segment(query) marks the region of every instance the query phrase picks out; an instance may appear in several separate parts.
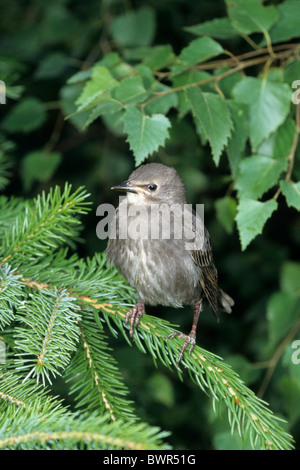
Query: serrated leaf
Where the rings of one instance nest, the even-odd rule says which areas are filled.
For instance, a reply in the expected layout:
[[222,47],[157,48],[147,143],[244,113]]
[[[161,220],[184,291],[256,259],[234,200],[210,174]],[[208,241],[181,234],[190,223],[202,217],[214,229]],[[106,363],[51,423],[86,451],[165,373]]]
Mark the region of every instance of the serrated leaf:
[[230,110],[233,123],[233,129],[230,137],[228,141],[227,148],[226,150],[232,174],[233,178],[235,178],[237,174],[238,168],[239,163],[241,159],[245,149],[246,143],[249,133],[249,124],[248,109],[246,105],[242,103],[235,102],[232,100],[227,100],[227,104]]
[[293,262],[287,261],[282,267],[280,283],[282,291],[288,292],[297,296],[300,297],[300,263]]
[[234,199],[230,197],[224,197],[220,199],[219,199],[215,202],[216,212],[217,217],[220,222],[228,233],[231,234],[233,230],[234,221],[236,214],[236,207],[237,205],[235,199]]
[[285,120],[289,112],[291,100],[291,91],[287,84],[278,83],[258,78],[248,77],[236,85],[232,91],[236,101],[249,104],[250,132],[250,140],[254,151],[256,151],[258,145],[279,127]]
[[50,179],[53,174],[60,163],[62,157],[60,153],[54,152],[46,152],[39,150],[27,154],[22,161],[21,168],[21,175],[25,190],[29,189],[34,181],[40,181],[44,182]]
[[61,88],[60,93],[61,105],[65,115],[67,120],[68,118],[77,129],[82,130],[85,122],[89,114],[89,110],[83,111],[80,113],[76,112],[77,108],[75,102],[82,92],[83,88],[83,83],[73,83],[75,84],[67,85]]
[[[180,74],[175,76],[172,80],[174,88],[181,87],[185,85],[190,84],[211,78],[211,76],[208,72],[201,70],[195,70],[191,69]],[[189,111],[190,107],[189,101],[186,94],[184,90],[177,91],[178,101],[178,105],[179,117],[182,117]],[[204,84],[200,87],[202,91],[210,91],[209,84]]]
[[88,116],[83,126],[83,130],[87,127],[95,120],[99,117],[102,116],[110,115],[114,114],[115,115],[122,110],[122,105],[114,101],[110,101],[102,103],[101,103],[91,109]]
[[300,311],[300,305],[296,296],[288,292],[280,292],[275,293],[271,296],[267,306],[267,317],[269,325],[270,346],[276,345],[285,335],[295,323],[298,320]]
[[140,46],[146,46],[151,44],[155,33],[155,15],[153,10],[148,7],[143,7],[139,9],[127,12],[114,18],[110,25],[111,34],[116,42],[125,47]]
[[260,0],[235,0],[234,2],[231,0],[226,0],[228,14],[234,27],[238,32],[245,34],[251,34],[257,32],[263,32],[268,31],[273,24],[278,20],[278,13],[276,7],[272,5],[267,7],[263,6]]
[[[297,425],[300,414],[300,405],[299,401],[300,391],[300,387],[299,378],[291,377],[288,375],[283,375],[280,379],[278,385],[278,390],[280,394],[280,399],[286,414],[289,420],[290,426],[293,427]],[[299,364],[293,364],[291,359],[295,351],[291,350],[289,358],[289,366],[290,370],[293,367],[299,374]]]
[[146,158],[159,148],[159,146],[163,145],[166,139],[169,135],[168,130],[171,125],[170,121],[163,114],[155,114],[151,116],[148,116],[144,114],[138,109],[132,106],[128,106],[125,112],[124,119],[124,130],[128,135],[127,141],[129,142],[131,150],[133,151],[135,157],[136,165],[138,165]]
[[264,226],[266,222],[275,210],[277,209],[278,205],[275,200],[271,200],[264,202],[257,201],[249,199],[244,199],[240,201],[238,208],[238,213],[236,217],[237,225],[241,242],[242,250],[245,250],[250,243],[257,235],[261,234]]
[[82,70],[78,72],[77,72],[73,75],[67,80],[67,84],[76,84],[85,81],[91,77],[92,71],[94,69],[89,69],[85,70]]
[[287,167],[288,163],[287,159],[274,159],[266,156],[258,155],[254,155],[241,161],[239,167],[239,173],[237,178],[235,187],[239,190],[240,198],[258,199],[269,189],[277,183],[280,175]]
[[143,101],[147,95],[146,89],[144,87],[142,79],[138,76],[132,76],[130,77],[125,77],[115,89],[113,92],[113,97],[117,100],[125,104],[134,104],[139,103]]
[[45,57],[39,64],[37,69],[35,73],[35,77],[39,79],[45,79],[54,78],[62,75],[66,68],[68,64],[67,58],[65,54],[61,52],[52,52]]
[[[164,95],[158,96],[145,107],[145,111],[149,114],[161,113],[165,115],[167,114],[171,107],[177,107],[178,103],[178,97],[177,93],[173,92],[174,93],[167,93]],[[153,93],[162,92],[167,92],[172,89],[166,85],[157,82],[153,88]]]
[[204,62],[220,54],[224,51],[222,46],[217,42],[211,38],[206,36],[194,40],[190,42],[188,46],[183,49],[177,58],[178,63],[172,67],[172,71],[173,75],[180,73],[194,65]]
[[42,101],[32,97],[24,99],[15,106],[4,119],[2,125],[4,129],[10,132],[20,132],[27,133],[33,131],[41,126],[45,122],[46,118],[46,113]]
[[295,122],[292,118],[288,117],[284,123],[279,127],[276,133],[272,134],[269,138],[262,142],[258,149],[258,153],[261,155],[265,155],[271,157],[275,159],[280,159],[287,158],[290,153],[291,147],[292,147],[296,131],[296,126]]
[[300,182],[295,183],[283,180],[280,182],[280,186],[284,195],[286,199],[287,204],[289,207],[293,207],[299,211],[300,211]]
[[167,44],[168,45],[156,46],[151,48],[142,63],[147,66],[152,70],[156,71],[168,66],[174,61],[175,56],[173,51],[172,46]]
[[95,66],[93,69],[90,80],[86,83],[81,94],[77,100],[75,105],[78,105],[78,111],[83,111],[88,109],[102,102],[109,101],[111,97],[109,90],[119,85],[118,81],[114,79],[110,72],[106,67],[100,66]]
[[226,18],[218,18],[195,25],[183,28],[184,30],[191,33],[199,36],[208,35],[216,38],[223,39],[227,39],[237,37],[238,35],[237,31],[233,27],[229,18],[225,17]]
[[231,133],[232,125],[231,117],[225,101],[219,95],[212,93],[204,93],[199,89],[201,88],[191,87],[187,89],[186,94],[196,123],[200,124],[207,137],[211,147],[214,161],[218,165],[222,151],[228,140]]
[[296,80],[299,80],[300,74],[300,63],[299,59],[289,63],[284,69],[284,82],[285,82],[291,87]]
[[285,41],[289,40],[293,38],[300,37],[300,25],[299,4],[299,0],[287,0],[277,6],[277,8],[279,15],[279,19],[273,26],[270,31],[270,36],[272,43],[276,43]]

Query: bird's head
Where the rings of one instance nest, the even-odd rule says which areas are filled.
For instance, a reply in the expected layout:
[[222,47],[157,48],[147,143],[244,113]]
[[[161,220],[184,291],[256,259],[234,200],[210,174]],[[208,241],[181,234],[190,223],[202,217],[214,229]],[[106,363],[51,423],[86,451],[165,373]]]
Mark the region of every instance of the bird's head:
[[175,203],[186,203],[186,193],[184,184],[180,177],[174,168],[158,163],[149,163],[141,166],[134,170],[126,181],[111,188],[112,189],[127,192],[128,203],[141,205],[145,204],[162,203],[174,204]]

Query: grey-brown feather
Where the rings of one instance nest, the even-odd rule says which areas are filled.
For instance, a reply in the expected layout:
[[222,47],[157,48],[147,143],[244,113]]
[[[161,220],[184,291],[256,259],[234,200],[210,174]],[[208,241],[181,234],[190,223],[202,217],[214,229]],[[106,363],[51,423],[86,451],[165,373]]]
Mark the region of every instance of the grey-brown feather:
[[[170,239],[162,239],[162,231],[163,217],[159,219],[160,239],[151,239],[151,227],[150,204],[166,202],[170,205],[178,203],[182,205],[187,204],[184,184],[176,171],[172,168],[154,163],[142,166],[131,174],[128,181],[137,184],[148,184],[154,182],[159,182],[161,188],[155,198],[150,193],[146,202],[149,203],[148,216],[141,220],[147,225],[148,239],[139,238],[135,239],[128,237],[124,239],[119,238],[121,224],[128,226],[134,220],[134,216],[129,216],[125,208],[126,204],[130,205],[126,199],[121,202],[117,210],[113,223],[116,227],[116,237],[108,240],[107,256],[109,263],[114,264],[121,273],[136,290],[140,299],[150,305],[161,305],[179,307],[186,305],[193,305],[201,299],[206,300],[211,307],[216,317],[218,317],[218,307],[230,313],[233,300],[218,287],[218,275],[213,259],[209,235],[200,217],[194,214],[192,225],[186,227],[188,235],[176,240],[175,233],[176,223],[181,223],[180,216],[171,215]],[[195,238],[196,249],[187,249],[192,233]]]

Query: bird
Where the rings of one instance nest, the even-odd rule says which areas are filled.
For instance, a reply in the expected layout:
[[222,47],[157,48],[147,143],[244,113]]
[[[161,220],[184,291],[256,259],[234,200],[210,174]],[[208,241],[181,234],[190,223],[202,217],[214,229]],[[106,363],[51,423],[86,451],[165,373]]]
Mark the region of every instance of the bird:
[[188,346],[190,355],[196,345],[196,333],[199,314],[208,303],[219,322],[218,309],[231,313],[234,300],[218,286],[218,273],[214,262],[209,233],[204,224],[203,217],[188,204],[185,185],[182,179],[174,168],[160,163],[146,163],[136,168],[125,181],[112,187],[112,190],[120,191],[125,194],[117,208],[111,223],[111,228],[106,252],[108,264],[116,267],[130,285],[134,287],[138,296],[138,302],[126,313],[125,322],[130,324],[129,335],[133,338],[134,328],[138,328],[139,322],[145,310],[145,305],[181,308],[188,305],[193,307],[193,321],[189,335],[179,332],[172,332],[166,339],[177,337],[184,339],[177,361],[178,367]]

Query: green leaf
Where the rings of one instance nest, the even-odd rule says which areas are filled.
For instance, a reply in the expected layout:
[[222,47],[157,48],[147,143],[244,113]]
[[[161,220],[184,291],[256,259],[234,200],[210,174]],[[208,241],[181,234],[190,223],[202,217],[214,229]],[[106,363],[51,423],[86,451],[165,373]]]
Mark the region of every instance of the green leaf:
[[233,94],[236,100],[249,105],[250,131],[250,139],[254,152],[260,144],[284,122],[289,112],[291,99],[291,91],[287,84],[273,82],[258,78],[249,77],[235,85],[233,90]]
[[[232,102],[235,102],[231,99],[233,98],[232,91],[235,85],[244,79],[244,75],[239,71],[237,71],[226,76],[223,76],[223,78],[219,78],[219,76],[231,69],[228,67],[221,67],[216,69],[215,69],[213,73],[216,78],[218,81],[218,85],[223,94],[228,100],[232,100]],[[210,89],[215,91],[215,85],[212,81],[211,83],[209,83]]]
[[[278,390],[279,389],[280,394],[280,398],[284,409],[289,419],[290,427],[296,426],[300,415],[300,404],[299,400],[300,392],[300,384],[298,380],[292,377],[285,375],[280,378]],[[296,365],[297,369],[299,369],[299,365]]]
[[143,101],[147,95],[147,93],[144,87],[142,79],[138,76],[133,76],[129,77],[125,77],[115,89],[112,96],[117,100],[125,104],[134,104],[139,103]]
[[21,175],[25,190],[29,190],[35,180],[43,182],[47,181],[51,178],[61,161],[62,157],[60,153],[54,152],[45,152],[42,150],[27,153],[22,161],[21,170]]
[[84,126],[86,120],[89,115],[89,110],[86,110],[79,113],[77,112],[77,108],[75,104],[76,101],[81,94],[83,89],[83,83],[73,83],[75,84],[63,86],[60,91],[60,96],[62,109],[66,117],[77,129],[82,130]]
[[298,320],[300,312],[300,304],[297,298],[292,294],[288,292],[281,292],[281,291],[273,294],[268,302],[267,309],[267,316],[269,327],[270,347],[274,347],[285,335],[295,323]]
[[234,27],[238,32],[248,35],[257,32],[263,32],[268,31],[278,18],[277,10],[275,6],[271,6],[263,7],[261,0],[226,0],[228,14]]
[[264,202],[257,201],[249,199],[244,199],[240,201],[238,208],[238,213],[236,218],[242,249],[243,251],[257,235],[261,234],[264,226],[266,222],[277,208],[278,204],[275,200],[271,200]]
[[156,71],[166,67],[170,65],[174,60],[175,56],[171,45],[164,45],[160,46],[156,46],[151,48],[150,47],[147,55],[143,61],[143,64],[147,66],[152,70]]
[[34,76],[39,79],[46,79],[53,78],[61,76],[66,69],[68,65],[68,60],[65,54],[61,52],[53,52],[45,57],[39,64],[38,68]]
[[122,105],[114,101],[109,101],[107,102],[101,103],[89,110],[89,114],[85,122],[82,127],[84,129],[90,125],[96,119],[101,116],[113,115],[117,116],[118,114],[122,112]]
[[284,42],[293,38],[300,37],[300,27],[299,4],[299,0],[287,0],[277,6],[277,8],[279,15],[279,19],[273,26],[270,31],[270,36],[272,43]]
[[76,102],[78,106],[78,111],[86,110],[102,102],[109,101],[111,97],[109,90],[119,85],[118,81],[114,79],[110,72],[106,67],[100,66],[94,66],[91,77],[84,87],[82,92]]
[[125,14],[115,17],[110,25],[110,31],[115,41],[119,44],[126,47],[139,46],[147,46],[151,44],[155,33],[155,15],[153,10],[148,7],[143,7],[138,10],[126,12]]
[[233,38],[238,36],[237,31],[233,27],[229,18],[226,17],[222,18],[218,18],[195,25],[183,28],[184,30],[193,34],[200,36],[206,35],[214,37],[220,39],[228,39]]
[[265,155],[275,159],[280,159],[287,158],[290,153],[293,143],[296,131],[296,126],[295,122],[292,118],[288,117],[284,123],[279,127],[276,133],[272,134],[269,138],[262,142],[258,149],[257,153],[261,155]]
[[[172,80],[174,88],[181,87],[188,84],[192,84],[198,82],[212,78],[208,72],[200,70],[195,70],[191,69],[180,74],[175,76]],[[182,90],[177,91],[178,101],[178,106],[179,116],[182,117],[189,111],[190,107],[189,101],[187,98],[186,91]],[[200,87],[202,91],[210,91],[210,88],[209,84],[204,84]]]
[[213,93],[203,93],[199,88],[193,87],[189,87],[186,92],[194,118],[195,122],[201,126],[207,137],[211,147],[214,161],[218,165],[222,151],[230,136],[232,127],[232,120],[227,106],[225,100],[218,95]]
[[237,174],[238,168],[239,163],[244,153],[245,148],[249,132],[248,126],[249,124],[248,109],[246,105],[242,103],[238,103],[231,100],[227,100],[233,122],[233,128],[232,133],[228,141],[227,148],[226,150],[232,174],[233,178],[235,178]]
[[132,106],[128,106],[124,116],[124,130],[128,135],[127,141],[129,142],[131,150],[133,151],[135,157],[136,165],[138,165],[146,158],[159,148],[159,146],[163,145],[168,135],[168,130],[171,125],[169,120],[163,114],[155,114],[151,117],[144,114],[138,109]]
[[215,202],[216,212],[217,217],[220,222],[224,227],[229,234],[231,234],[233,230],[234,221],[236,214],[236,207],[237,205],[235,199],[234,199],[230,197],[225,197],[220,199],[219,199]]
[[281,188],[284,195],[286,199],[287,204],[289,207],[293,207],[299,211],[300,211],[300,182],[295,183],[282,180],[280,183]]
[[93,69],[92,68],[85,70],[81,70],[73,75],[67,80],[67,84],[76,84],[88,80],[86,79],[90,79]]
[[281,280],[280,278],[281,289],[286,292],[300,296],[300,263],[293,262],[287,261],[283,266],[281,272]]
[[[155,99],[145,106],[145,111],[149,114],[161,113],[165,115],[167,114],[169,110],[173,107],[177,107],[178,103],[178,97],[177,93],[173,92],[174,93],[167,93],[163,95],[155,97]],[[158,82],[153,88],[153,93],[162,92],[167,92],[172,90],[172,88]]]
[[172,71],[173,75],[180,73],[194,65],[204,62],[220,54],[224,51],[222,46],[217,42],[210,38],[205,36],[194,40],[190,42],[188,46],[183,49],[177,58],[178,66],[177,64],[172,67]]
[[150,47],[137,47],[133,49],[127,49],[124,53],[124,57],[129,61],[137,61],[146,66],[153,71],[156,71],[168,67],[173,63],[175,59],[175,55],[171,45],[167,44],[168,45],[162,45]]
[[288,163],[287,159],[274,159],[266,156],[254,155],[241,161],[239,168],[239,173],[237,178],[235,187],[239,190],[240,196],[241,198],[257,199],[261,197],[264,193],[278,182],[279,177],[284,170],[286,170]]
[[174,392],[173,386],[171,380],[161,373],[154,373],[147,382],[148,387],[148,391],[151,396],[151,400],[156,401],[154,402],[160,403],[168,407],[174,406],[175,401]]
[[35,130],[43,125],[46,119],[46,112],[44,108],[43,103],[39,100],[35,98],[25,98],[13,108],[4,120],[2,124],[5,129],[10,132],[21,132],[28,133]]
[[299,59],[289,63],[284,69],[284,81],[291,87],[296,80],[299,80],[300,74],[300,63]]

